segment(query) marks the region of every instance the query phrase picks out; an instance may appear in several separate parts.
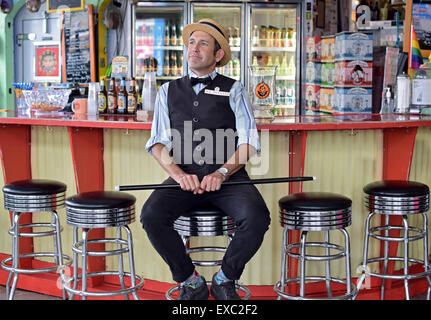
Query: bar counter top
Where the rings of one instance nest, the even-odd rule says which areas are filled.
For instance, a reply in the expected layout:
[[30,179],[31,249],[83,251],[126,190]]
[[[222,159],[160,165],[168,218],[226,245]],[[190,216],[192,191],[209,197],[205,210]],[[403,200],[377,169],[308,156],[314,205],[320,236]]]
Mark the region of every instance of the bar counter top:
[[[257,119],[258,130],[281,131],[294,131],[298,130],[313,131],[360,129],[372,129],[422,127],[431,126],[431,116],[407,114],[347,114],[343,115],[335,115],[295,116],[279,117],[272,119]],[[54,126],[79,127],[125,129],[151,130],[151,121],[138,121],[136,116],[132,115],[110,115],[104,114],[92,116],[88,115],[81,115],[77,116],[72,113],[55,113],[43,115],[19,116],[13,111],[0,112],[0,123],[7,124],[39,125]]]

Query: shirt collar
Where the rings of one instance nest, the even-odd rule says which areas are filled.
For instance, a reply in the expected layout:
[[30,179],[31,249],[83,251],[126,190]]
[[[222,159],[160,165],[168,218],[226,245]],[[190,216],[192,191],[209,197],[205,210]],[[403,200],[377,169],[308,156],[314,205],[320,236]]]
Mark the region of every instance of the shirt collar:
[[210,76],[213,81],[216,76],[217,76],[217,72],[215,70],[209,74],[202,76],[197,76],[194,72],[189,69],[189,78],[193,77],[204,78],[208,76]]

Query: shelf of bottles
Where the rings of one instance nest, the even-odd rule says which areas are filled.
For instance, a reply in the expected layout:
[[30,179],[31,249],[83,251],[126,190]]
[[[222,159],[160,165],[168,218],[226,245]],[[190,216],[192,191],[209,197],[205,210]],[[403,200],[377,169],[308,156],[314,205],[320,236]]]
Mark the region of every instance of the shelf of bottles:
[[218,22],[226,28],[229,35],[229,43],[231,50],[231,60],[223,67],[217,67],[215,72],[240,81],[241,75],[241,31],[240,27],[241,19],[241,6],[234,4],[235,5],[229,4],[219,5],[215,3],[207,4],[200,3],[193,5],[193,20],[198,21],[204,18],[210,18]]
[[156,72],[156,79],[158,86],[165,82],[181,77],[183,74],[183,42],[182,37],[183,23],[183,8],[152,8],[138,7],[136,11],[135,36],[136,36],[135,46],[136,80],[142,80],[146,72]]
[[250,27],[251,32],[249,60],[250,65],[255,66],[277,66],[276,73],[276,105],[274,111],[275,116],[284,116],[295,113],[296,102],[295,83],[297,73],[296,68],[296,15],[297,17],[296,8],[264,8],[266,9],[253,8],[251,16]]

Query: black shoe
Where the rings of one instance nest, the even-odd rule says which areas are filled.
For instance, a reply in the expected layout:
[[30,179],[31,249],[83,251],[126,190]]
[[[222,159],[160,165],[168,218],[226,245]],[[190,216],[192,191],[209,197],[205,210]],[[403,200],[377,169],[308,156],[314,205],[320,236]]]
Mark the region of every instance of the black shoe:
[[215,300],[241,300],[236,290],[234,281],[229,281],[218,284],[215,279],[216,274],[215,273],[212,279],[211,292],[211,293]]
[[201,277],[203,282],[198,286],[200,287],[195,288],[192,286],[188,285],[184,285],[180,287],[180,293],[178,299],[179,300],[207,300],[209,296],[209,292],[208,287],[207,287],[205,278]]

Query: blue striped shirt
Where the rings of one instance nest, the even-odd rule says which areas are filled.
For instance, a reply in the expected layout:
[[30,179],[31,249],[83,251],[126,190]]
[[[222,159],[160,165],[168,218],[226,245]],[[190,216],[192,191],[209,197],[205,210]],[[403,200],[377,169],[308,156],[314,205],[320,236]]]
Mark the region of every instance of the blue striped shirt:
[[[244,144],[248,144],[252,146],[260,153],[261,149],[258,133],[250,101],[249,96],[241,82],[236,81],[231,88],[229,95],[230,106],[235,115],[236,121],[236,127],[238,135],[238,141],[237,146]],[[145,149],[151,154],[151,149],[155,144],[160,143],[164,145],[170,152],[172,148],[172,137],[167,100],[169,85],[169,81],[160,87],[157,94],[155,102],[155,107],[153,120],[150,139],[146,143]],[[192,87],[197,95],[207,85],[199,83]],[[213,79],[218,75],[214,70],[209,76]],[[196,77],[198,76],[189,70],[189,77]]]

